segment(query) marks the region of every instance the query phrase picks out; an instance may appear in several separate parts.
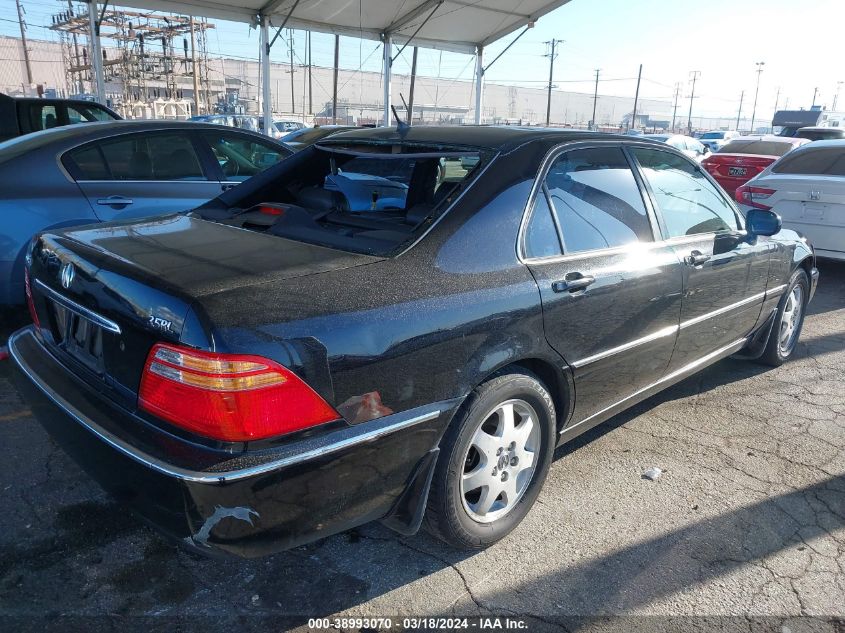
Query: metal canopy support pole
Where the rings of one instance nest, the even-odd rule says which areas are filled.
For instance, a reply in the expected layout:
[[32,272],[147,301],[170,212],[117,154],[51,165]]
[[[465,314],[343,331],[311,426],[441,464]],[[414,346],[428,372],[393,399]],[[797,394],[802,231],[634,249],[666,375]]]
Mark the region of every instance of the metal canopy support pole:
[[96,0],[90,0],[89,5],[89,28],[90,58],[92,77],[92,87],[95,91],[98,102],[105,104],[106,102],[105,89],[103,71],[103,62],[100,39],[100,34],[99,25],[97,17],[97,4]]
[[413,112],[414,106],[415,86],[417,67],[418,51],[418,47],[414,45],[413,49],[409,95],[408,104],[407,121],[409,125],[413,125]]
[[338,92],[338,76],[339,54],[339,41],[340,36],[337,34],[335,35],[334,50],[333,81],[332,113],[333,124],[337,124],[337,114]]
[[271,48],[269,34],[269,16],[261,16],[260,35],[261,59],[261,70],[263,123],[264,133],[269,136],[272,130],[272,106],[271,89],[270,66],[270,52]]
[[475,124],[480,125],[482,121],[483,91],[483,78],[484,74],[483,57],[483,47],[479,46],[477,50],[476,61],[476,78],[475,113]]
[[384,94],[384,112],[383,127],[390,127],[391,109],[391,47],[392,41],[390,33],[384,33],[383,36],[384,59],[383,70]]

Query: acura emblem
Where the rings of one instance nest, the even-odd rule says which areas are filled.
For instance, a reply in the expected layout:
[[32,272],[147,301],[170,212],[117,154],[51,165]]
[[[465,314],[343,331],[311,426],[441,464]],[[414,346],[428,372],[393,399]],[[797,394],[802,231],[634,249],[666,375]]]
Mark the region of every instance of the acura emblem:
[[72,263],[67,263],[62,266],[60,273],[60,282],[63,288],[68,289],[71,285],[74,279],[75,275],[75,271],[74,267]]

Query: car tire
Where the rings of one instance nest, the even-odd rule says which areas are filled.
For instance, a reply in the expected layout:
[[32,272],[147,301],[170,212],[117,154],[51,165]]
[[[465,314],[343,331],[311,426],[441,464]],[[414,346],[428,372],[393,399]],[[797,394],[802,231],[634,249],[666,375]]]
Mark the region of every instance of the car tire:
[[790,358],[796,348],[803,324],[806,307],[809,295],[809,280],[805,271],[799,267],[792,275],[785,291],[779,303],[774,322],[766,347],[760,361],[771,366],[780,366]]
[[[430,533],[456,548],[465,549],[482,549],[503,538],[519,524],[533,505],[548,473],[556,441],[556,413],[552,397],[539,379],[527,371],[521,369],[495,375],[473,391],[458,412],[444,436],[429,495],[424,524]],[[479,481],[485,485],[472,488]]]

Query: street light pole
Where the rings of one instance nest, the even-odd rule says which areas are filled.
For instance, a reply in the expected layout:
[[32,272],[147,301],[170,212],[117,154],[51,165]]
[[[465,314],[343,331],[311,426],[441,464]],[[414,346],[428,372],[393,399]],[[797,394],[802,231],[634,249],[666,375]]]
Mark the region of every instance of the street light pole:
[[752,111],[751,126],[750,132],[753,134],[754,132],[754,125],[756,113],[756,109],[757,101],[759,90],[760,78],[765,62],[756,62],[757,70],[757,80],[755,94],[754,103]]
[[818,93],[818,87],[814,88],[814,93],[811,108],[816,106],[815,105],[816,100]]
[[600,69],[596,69],[595,72],[596,73],[595,86],[593,105],[593,111],[591,123],[591,129],[597,129],[595,118],[596,120],[597,95],[599,81]]
[[692,86],[691,90],[689,110],[688,121],[688,134],[692,136],[692,114],[695,86],[697,79],[700,75],[700,71],[696,70],[691,72],[692,78]]
[[831,109],[835,112],[836,108],[841,87],[843,83],[842,81],[837,81],[836,86],[836,90]]
[[742,110],[742,106],[744,98],[744,89],[741,93],[741,95],[739,103],[739,107],[736,125],[736,130],[739,131],[741,115]]

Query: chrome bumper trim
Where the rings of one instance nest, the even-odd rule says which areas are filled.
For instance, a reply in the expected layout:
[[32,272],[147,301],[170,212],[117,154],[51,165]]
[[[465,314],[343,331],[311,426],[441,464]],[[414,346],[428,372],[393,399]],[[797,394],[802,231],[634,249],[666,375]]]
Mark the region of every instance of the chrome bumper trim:
[[[328,444],[315,445],[319,438],[310,441],[313,447],[248,468],[217,472],[190,470],[166,463],[129,444],[82,415],[76,408],[44,383],[22,357],[17,349],[16,342],[23,335],[32,335],[29,330],[22,330],[10,337],[8,344],[10,356],[25,375],[42,391],[44,395],[82,426],[107,444],[129,458],[159,473],[185,481],[203,484],[221,484],[258,475],[307,461],[351,447],[436,418],[440,415],[441,411],[437,410],[406,418],[401,413],[374,420],[365,424],[374,426],[369,431],[361,432],[354,427],[337,432],[348,435]],[[391,422],[378,424],[388,417],[400,419]],[[309,440],[304,440],[302,444],[307,445]]]

